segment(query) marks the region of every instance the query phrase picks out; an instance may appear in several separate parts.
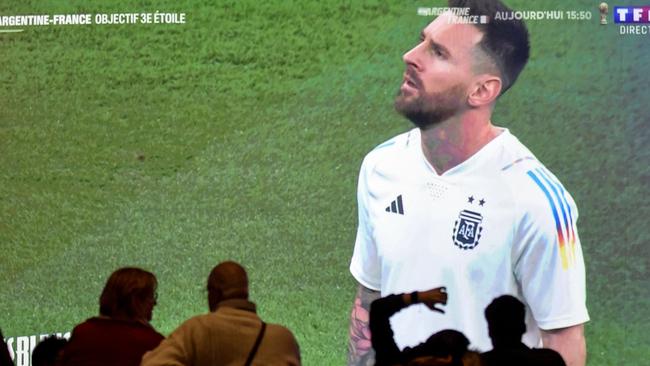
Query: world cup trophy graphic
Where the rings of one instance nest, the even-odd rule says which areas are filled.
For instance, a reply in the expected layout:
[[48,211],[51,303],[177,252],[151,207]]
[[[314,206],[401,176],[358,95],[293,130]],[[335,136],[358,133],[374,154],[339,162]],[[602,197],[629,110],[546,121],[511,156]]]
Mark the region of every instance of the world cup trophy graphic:
[[600,24],[603,25],[607,24],[607,18],[608,8],[608,4],[604,2],[603,2],[599,5],[600,17]]

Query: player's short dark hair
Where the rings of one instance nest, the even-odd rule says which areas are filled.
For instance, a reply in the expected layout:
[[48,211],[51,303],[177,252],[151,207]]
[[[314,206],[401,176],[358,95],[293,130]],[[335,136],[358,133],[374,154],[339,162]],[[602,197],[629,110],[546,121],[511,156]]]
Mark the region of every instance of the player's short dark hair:
[[495,64],[499,71],[502,82],[501,94],[505,93],[514,83],[528,61],[530,50],[528,31],[523,21],[519,20],[494,19],[497,12],[503,14],[509,14],[513,11],[499,0],[448,0],[449,7],[460,8],[469,8],[469,15],[479,17],[483,16],[487,17],[487,24],[473,24],[484,34],[479,47]]

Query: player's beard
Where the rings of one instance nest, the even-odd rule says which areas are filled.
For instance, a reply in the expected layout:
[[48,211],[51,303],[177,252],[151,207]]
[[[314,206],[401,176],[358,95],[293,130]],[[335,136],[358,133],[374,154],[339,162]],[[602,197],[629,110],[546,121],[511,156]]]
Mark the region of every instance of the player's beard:
[[413,124],[421,129],[426,129],[450,118],[462,110],[465,98],[465,87],[461,84],[456,84],[442,91],[429,94],[425,94],[422,85],[422,83],[416,75],[408,74],[413,83],[413,87],[417,90],[417,94],[405,94],[399,89],[395,99],[394,106],[397,111],[411,121]]

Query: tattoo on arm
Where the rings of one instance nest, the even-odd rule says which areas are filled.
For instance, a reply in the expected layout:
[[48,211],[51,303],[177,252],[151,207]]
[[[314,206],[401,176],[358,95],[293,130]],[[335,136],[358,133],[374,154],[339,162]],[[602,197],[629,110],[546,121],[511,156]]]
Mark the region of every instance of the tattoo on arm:
[[381,296],[378,291],[371,290],[361,285],[359,285],[352,310],[350,321],[349,337],[348,366],[357,366],[374,365],[374,351],[372,350],[369,326],[369,314],[370,304]]

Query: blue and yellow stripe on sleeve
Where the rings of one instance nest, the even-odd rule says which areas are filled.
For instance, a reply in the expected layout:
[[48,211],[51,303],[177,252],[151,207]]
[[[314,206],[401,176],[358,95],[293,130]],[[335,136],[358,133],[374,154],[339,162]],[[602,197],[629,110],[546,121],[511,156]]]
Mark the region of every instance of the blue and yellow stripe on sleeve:
[[527,172],[527,174],[536,184],[544,194],[549,204],[555,223],[559,246],[559,248],[563,269],[568,269],[571,265],[575,263],[575,248],[576,238],[573,215],[570,205],[566,197],[567,194],[563,186],[556,180],[551,175],[545,168],[536,168]]

